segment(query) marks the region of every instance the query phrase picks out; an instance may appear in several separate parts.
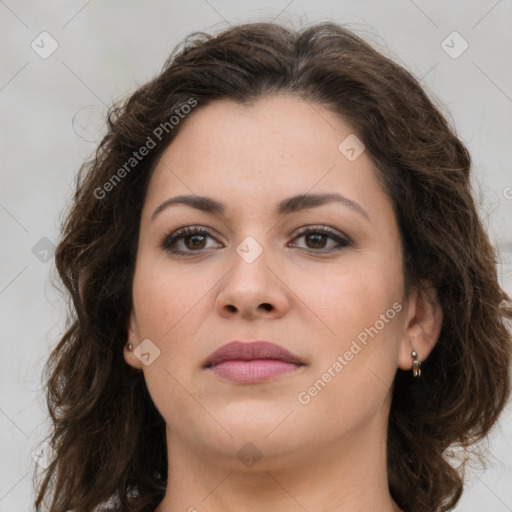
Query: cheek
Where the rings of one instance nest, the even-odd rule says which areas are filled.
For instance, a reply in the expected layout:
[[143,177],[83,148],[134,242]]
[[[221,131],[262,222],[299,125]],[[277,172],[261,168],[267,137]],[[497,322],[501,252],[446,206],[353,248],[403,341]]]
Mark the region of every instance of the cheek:
[[[311,355],[314,361],[295,398],[300,416],[305,421],[313,423],[312,428],[325,429],[336,432],[340,429],[350,430],[368,422],[385,410],[384,405],[389,398],[394,377],[396,373],[401,332],[401,322],[400,311],[404,309],[398,300],[400,296],[398,285],[393,289],[376,280],[378,275],[355,276],[331,280],[330,292],[321,297],[324,303],[321,307],[324,321],[334,333],[313,339],[315,348]],[[328,416],[330,427],[322,423]]]
[[[359,400],[365,400],[364,396],[381,401],[386,394],[396,372],[400,342],[402,335],[402,276],[395,261],[393,265],[385,265],[382,260],[370,258],[370,263],[359,268],[347,265],[347,270],[330,273],[329,278],[322,279],[320,288],[313,278],[304,281],[301,288],[304,300],[321,319],[322,334],[311,341],[315,348],[311,355],[315,361],[314,377],[321,380],[318,387],[322,388],[323,381],[328,381],[329,392],[322,391],[326,403],[350,400],[356,407]],[[383,392],[376,393],[375,385]],[[337,376],[325,375],[328,371]]]
[[[300,287],[296,288],[297,294],[322,322],[326,334],[325,338],[329,346],[333,340],[348,341],[366,328],[374,325],[402,296],[402,278],[400,272],[392,266],[385,266],[376,258],[367,258],[371,261],[364,265],[360,262],[352,265],[348,259],[344,261],[344,265],[332,268],[324,274],[305,273],[300,279],[295,279],[294,283],[300,283]],[[383,320],[392,320],[396,317],[394,309]],[[396,322],[385,322],[386,328]],[[380,321],[378,327],[382,326]]]
[[141,336],[153,338],[163,344],[172,336],[174,330],[191,319],[189,314],[200,305],[199,299],[206,294],[208,289],[204,281],[186,272],[173,271],[172,273],[165,269],[165,265],[145,264],[143,260],[134,275],[133,292],[134,304]]
[[133,297],[137,320],[138,334],[140,340],[149,339],[157,346],[160,351],[158,356],[152,364],[143,367],[145,381],[153,402],[168,424],[174,421],[172,413],[176,410],[187,410],[192,408],[199,417],[202,412],[194,409],[198,406],[183,390],[189,388],[190,370],[183,362],[194,358],[191,351],[190,338],[201,323],[199,310],[201,297],[205,294],[204,286],[199,279],[192,280],[198,286],[191,286],[189,277],[177,272],[170,273],[165,271],[164,266],[146,264],[141,257],[139,266],[136,270],[133,283]]

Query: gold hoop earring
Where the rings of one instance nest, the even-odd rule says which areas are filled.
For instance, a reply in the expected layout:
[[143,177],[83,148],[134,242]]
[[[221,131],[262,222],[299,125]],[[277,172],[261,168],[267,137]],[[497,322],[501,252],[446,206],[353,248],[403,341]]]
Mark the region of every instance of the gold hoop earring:
[[421,362],[418,358],[418,354],[414,349],[411,354],[413,359],[413,369],[412,367],[414,377],[420,377],[421,373]]

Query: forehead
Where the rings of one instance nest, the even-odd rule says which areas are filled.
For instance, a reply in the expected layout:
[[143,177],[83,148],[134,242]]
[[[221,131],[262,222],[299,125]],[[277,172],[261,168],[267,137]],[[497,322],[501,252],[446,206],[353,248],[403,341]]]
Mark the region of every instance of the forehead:
[[347,141],[360,151],[353,128],[336,114],[322,106],[293,96],[276,95],[261,99],[251,105],[243,105],[230,100],[216,100],[206,106],[198,107],[184,120],[176,137],[163,153],[157,165],[148,190],[147,201],[154,209],[171,195],[192,194],[215,196],[234,208],[275,204],[285,197],[310,192],[326,193],[336,191],[359,202],[373,203],[376,208],[390,206],[376,177],[376,171],[372,161],[365,151],[351,161],[344,152]]
[[[340,142],[353,133],[353,129],[337,115],[324,107],[298,97],[289,95],[274,95],[260,99],[252,104],[242,104],[226,99],[216,100],[205,106],[197,108],[184,121],[180,131],[168,149],[178,158],[206,157],[210,155],[221,155],[240,162],[257,160],[270,162],[276,158],[275,165],[279,164],[279,160],[308,161],[313,158],[316,163],[320,157],[326,159],[338,156]],[[194,145],[194,154],[184,155],[182,150],[189,151],[190,145]]]

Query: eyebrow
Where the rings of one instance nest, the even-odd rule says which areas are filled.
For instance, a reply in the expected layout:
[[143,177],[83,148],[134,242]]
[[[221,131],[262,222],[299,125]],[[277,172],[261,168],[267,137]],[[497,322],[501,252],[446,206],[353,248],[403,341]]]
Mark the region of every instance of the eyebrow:
[[[283,200],[278,203],[275,210],[276,215],[281,216],[312,208],[318,207],[329,203],[336,202],[343,204],[363,216],[366,220],[370,221],[369,215],[358,203],[337,193],[325,193],[321,194],[300,194]],[[173,205],[181,204],[186,205],[204,212],[216,215],[223,215],[226,209],[224,204],[212,198],[206,196],[190,195],[180,195],[168,199],[155,209],[151,217],[151,222],[160,213],[164,210]]]

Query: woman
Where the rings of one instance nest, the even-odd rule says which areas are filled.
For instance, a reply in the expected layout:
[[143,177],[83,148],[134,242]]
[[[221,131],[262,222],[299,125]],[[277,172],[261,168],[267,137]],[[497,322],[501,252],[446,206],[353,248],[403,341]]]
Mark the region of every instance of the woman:
[[109,130],[93,160],[83,166],[56,256],[58,272],[72,299],[72,320],[48,364],[48,402],[54,425],[51,443],[57,454],[39,487],[37,510],[47,499],[51,512],[105,510],[174,512],[183,511],[445,511],[453,509],[463,490],[462,465],[448,456],[453,446],[467,446],[489,434],[510,394],[511,337],[504,322],[512,303],[497,281],[493,249],[481,224],[470,189],[470,155],[415,78],[345,28],[328,22],[296,32],[273,23],[255,23],[229,28],[218,35],[194,34],[170,57],[162,72],[109,114]]

